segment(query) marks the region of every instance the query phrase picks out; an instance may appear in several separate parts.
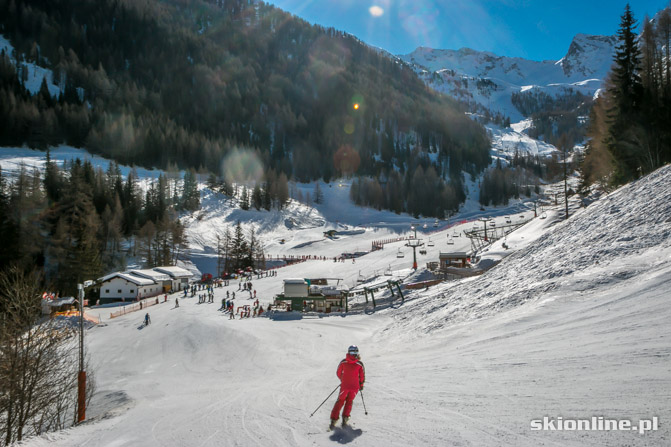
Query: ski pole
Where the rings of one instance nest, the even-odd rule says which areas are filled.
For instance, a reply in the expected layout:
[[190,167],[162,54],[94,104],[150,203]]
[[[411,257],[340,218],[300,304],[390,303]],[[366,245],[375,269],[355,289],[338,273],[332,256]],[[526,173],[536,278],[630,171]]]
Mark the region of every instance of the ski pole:
[[336,387],[329,395],[314,411],[310,416],[311,418],[317,411],[332,395],[340,386],[341,385],[337,385]]
[[363,395],[363,390],[361,390],[360,393],[362,400],[363,406],[365,411],[365,415],[369,414],[368,413],[366,409],[365,402]]

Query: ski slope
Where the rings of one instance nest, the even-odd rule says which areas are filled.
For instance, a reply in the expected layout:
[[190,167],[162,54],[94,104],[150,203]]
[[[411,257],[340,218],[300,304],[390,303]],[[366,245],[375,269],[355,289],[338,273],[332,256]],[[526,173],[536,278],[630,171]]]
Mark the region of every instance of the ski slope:
[[[137,313],[110,320],[100,311],[104,323],[86,331],[87,349],[95,366],[98,390],[88,410],[88,422],[81,426],[26,441],[25,446],[326,446],[345,442],[353,446],[423,446],[446,445],[479,446],[647,446],[668,444],[671,401],[671,321],[668,287],[671,273],[671,165],[573,212],[569,221],[559,220],[560,210],[548,209],[546,219],[536,219],[507,237],[507,251],[498,242],[485,255],[502,259],[500,264],[481,277],[446,283],[422,291],[406,291],[406,302],[387,302],[375,309],[360,301],[350,315],[232,320],[217,310],[226,291],[236,291],[236,305],[251,303],[235,284],[215,290],[215,304],[198,304],[195,298],[180,299],[179,309],[174,307],[175,294],[165,303],[149,308],[153,324],[139,330],[143,314]],[[326,431],[332,398],[310,419],[310,414],[337,385],[335,369],[350,344],[358,344],[368,373],[364,393],[367,417],[358,396],[352,414],[354,436],[340,441]],[[340,275],[349,278],[361,269],[375,270],[387,263],[405,261],[394,270],[403,277],[409,258],[395,258],[400,242],[351,262],[310,261],[279,269],[278,277],[251,280],[263,304],[280,291],[282,278]],[[642,434],[630,431],[531,431],[529,421],[546,416],[570,418],[604,417],[637,420],[659,416],[659,430]],[[328,243],[308,245],[315,255],[326,253]],[[318,239],[323,228],[315,228],[313,238]]]

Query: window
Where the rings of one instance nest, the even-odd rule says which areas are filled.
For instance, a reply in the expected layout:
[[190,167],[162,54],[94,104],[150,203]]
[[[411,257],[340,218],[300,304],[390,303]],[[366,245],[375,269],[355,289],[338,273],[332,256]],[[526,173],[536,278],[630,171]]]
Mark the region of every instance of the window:
[[105,293],[109,294],[111,292],[109,291],[111,290],[107,289],[106,288]]
[[134,289],[132,289],[131,288],[130,293],[134,293]]
[[118,289],[117,293],[122,293],[122,290],[120,289]]

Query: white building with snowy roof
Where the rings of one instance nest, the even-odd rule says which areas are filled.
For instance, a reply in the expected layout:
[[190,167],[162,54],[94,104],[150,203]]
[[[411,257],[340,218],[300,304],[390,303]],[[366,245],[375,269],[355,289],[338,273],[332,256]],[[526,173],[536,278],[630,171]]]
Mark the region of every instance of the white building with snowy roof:
[[173,291],[179,291],[184,289],[188,287],[189,281],[195,275],[191,272],[183,268],[175,266],[163,266],[159,267],[156,267],[152,270],[169,275],[171,279],[172,284],[171,289]]
[[134,269],[127,272],[127,273],[152,280],[161,286],[163,292],[169,292],[172,287],[172,281],[171,276],[167,274],[153,269]]
[[132,301],[149,297],[156,296],[163,293],[163,286],[152,279],[127,272],[114,272],[99,279],[100,295],[100,304],[122,301]]

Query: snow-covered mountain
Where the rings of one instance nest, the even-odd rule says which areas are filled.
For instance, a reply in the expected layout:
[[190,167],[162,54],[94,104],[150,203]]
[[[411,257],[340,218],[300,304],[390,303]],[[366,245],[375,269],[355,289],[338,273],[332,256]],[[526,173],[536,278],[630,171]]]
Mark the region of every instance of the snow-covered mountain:
[[542,89],[552,96],[569,87],[585,94],[594,95],[601,86],[611,66],[616,40],[616,36],[600,36],[577,34],[571,43],[565,56],[558,61],[535,61],[514,57],[499,56],[489,52],[483,52],[465,48],[458,50],[446,50],[421,47],[409,54],[398,56],[403,60],[413,65],[421,77],[433,88],[462,100],[475,102],[493,111],[502,113],[510,117],[513,122],[523,119],[522,115],[512,104],[510,100],[512,93],[526,91],[533,88]]

